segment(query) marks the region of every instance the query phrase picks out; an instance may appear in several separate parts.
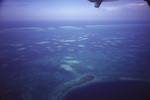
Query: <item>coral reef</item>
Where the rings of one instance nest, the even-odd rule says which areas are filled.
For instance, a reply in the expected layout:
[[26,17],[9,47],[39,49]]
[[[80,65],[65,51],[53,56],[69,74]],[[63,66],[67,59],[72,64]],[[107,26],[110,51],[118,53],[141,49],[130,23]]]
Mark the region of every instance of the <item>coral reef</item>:
[[86,76],[82,76],[79,80],[75,81],[72,83],[70,83],[63,87],[65,88],[61,89],[61,91],[56,91],[58,92],[54,94],[55,99],[54,97],[53,100],[60,100],[61,97],[68,91],[73,88],[81,85],[91,81],[95,79],[96,78],[92,75],[84,75]]

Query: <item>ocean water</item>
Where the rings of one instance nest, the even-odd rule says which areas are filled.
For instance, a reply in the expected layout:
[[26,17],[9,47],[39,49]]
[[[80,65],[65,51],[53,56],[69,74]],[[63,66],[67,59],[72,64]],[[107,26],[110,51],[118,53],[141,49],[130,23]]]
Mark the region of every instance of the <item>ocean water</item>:
[[70,92],[65,96],[64,96],[63,100],[150,100],[150,95],[149,97],[150,89],[150,82],[133,80],[120,81],[116,80],[118,81],[104,82],[96,83],[85,86],[84,87],[75,89]]
[[27,23],[23,22],[18,24],[16,23],[8,23],[1,24],[0,33],[0,99],[3,100],[59,100],[71,90],[77,88],[84,86],[91,83],[95,83],[99,82],[117,80],[150,80],[150,29],[149,31],[150,24],[122,24],[116,23],[116,24],[84,23],[80,22],[76,23],[66,22],[55,22],[43,24],[39,22],[31,23]]

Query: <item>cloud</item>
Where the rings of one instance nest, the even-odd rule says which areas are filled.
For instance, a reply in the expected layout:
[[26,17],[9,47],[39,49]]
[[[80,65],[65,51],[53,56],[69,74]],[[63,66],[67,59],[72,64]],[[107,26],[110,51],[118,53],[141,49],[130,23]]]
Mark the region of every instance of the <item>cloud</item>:
[[105,9],[110,11],[114,11],[118,10],[122,8],[121,6],[113,6],[109,7],[102,7]]
[[125,7],[123,8],[128,8],[133,9],[146,6],[146,4],[144,3],[131,3],[123,6]]
[[129,3],[131,4],[127,4],[127,6],[145,6],[145,3]]
[[131,9],[133,9],[146,6],[146,4],[144,3],[130,3],[128,4],[115,6],[106,7],[102,7],[106,10],[111,11],[116,11],[124,8],[128,9],[126,8]]

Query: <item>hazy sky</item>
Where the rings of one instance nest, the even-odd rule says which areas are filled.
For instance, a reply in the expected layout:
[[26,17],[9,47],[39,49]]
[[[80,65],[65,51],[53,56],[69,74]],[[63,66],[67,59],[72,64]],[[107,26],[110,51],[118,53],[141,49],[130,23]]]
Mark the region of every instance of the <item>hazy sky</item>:
[[68,20],[75,19],[91,19],[110,20],[134,20],[132,19],[139,20],[144,20],[149,19],[150,21],[150,8],[149,8],[147,3],[143,0],[122,0],[111,2],[103,2],[100,7],[101,8],[96,8],[94,7],[94,3],[92,3],[87,0],[3,0],[3,1],[0,5],[0,20],[45,20],[64,19],[70,19]]

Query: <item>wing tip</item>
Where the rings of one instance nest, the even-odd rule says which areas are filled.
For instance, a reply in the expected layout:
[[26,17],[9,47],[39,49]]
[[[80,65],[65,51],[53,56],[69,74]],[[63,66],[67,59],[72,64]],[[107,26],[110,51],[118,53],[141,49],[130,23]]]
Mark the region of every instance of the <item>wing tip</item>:
[[143,0],[146,1],[148,4],[150,8],[150,0]]

